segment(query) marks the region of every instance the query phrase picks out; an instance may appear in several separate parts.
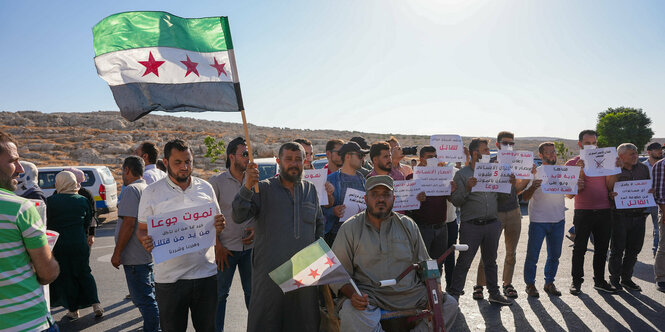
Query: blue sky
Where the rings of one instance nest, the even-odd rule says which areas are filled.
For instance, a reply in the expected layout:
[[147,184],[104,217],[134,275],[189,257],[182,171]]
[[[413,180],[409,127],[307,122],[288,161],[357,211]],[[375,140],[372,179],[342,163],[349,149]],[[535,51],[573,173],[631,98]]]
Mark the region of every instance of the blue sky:
[[[580,130],[595,127],[597,113],[609,107],[625,106],[642,108],[651,117],[656,137],[665,137],[665,19],[665,1],[649,1],[407,0],[267,1],[0,1],[0,65],[0,111],[37,110],[44,112],[80,112],[117,109],[109,88],[95,71],[91,29],[98,21],[113,13],[135,10],[160,10],[184,17],[229,16],[248,121],[257,125],[312,129],[336,129],[405,134],[448,134],[493,136],[500,130],[511,130],[518,136],[549,136],[575,138]],[[185,116],[240,123],[239,113],[180,113]]]

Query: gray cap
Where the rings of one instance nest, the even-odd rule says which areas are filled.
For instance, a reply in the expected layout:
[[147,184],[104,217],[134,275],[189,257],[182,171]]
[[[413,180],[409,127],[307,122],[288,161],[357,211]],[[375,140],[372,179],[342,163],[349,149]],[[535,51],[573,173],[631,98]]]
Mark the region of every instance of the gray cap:
[[382,185],[386,187],[390,190],[394,190],[393,186],[394,184],[393,180],[390,176],[386,175],[376,175],[367,179],[365,185],[366,191],[370,191],[372,189],[377,186]]

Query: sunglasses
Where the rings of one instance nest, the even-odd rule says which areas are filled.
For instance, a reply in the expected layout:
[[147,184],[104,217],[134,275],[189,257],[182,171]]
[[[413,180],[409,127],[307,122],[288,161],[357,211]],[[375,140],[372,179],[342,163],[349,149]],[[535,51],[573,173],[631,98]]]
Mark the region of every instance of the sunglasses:
[[513,146],[516,144],[513,142],[502,142],[499,144],[509,146]]
[[248,151],[243,151],[245,152],[242,152],[241,156],[244,157],[248,157],[249,155]]

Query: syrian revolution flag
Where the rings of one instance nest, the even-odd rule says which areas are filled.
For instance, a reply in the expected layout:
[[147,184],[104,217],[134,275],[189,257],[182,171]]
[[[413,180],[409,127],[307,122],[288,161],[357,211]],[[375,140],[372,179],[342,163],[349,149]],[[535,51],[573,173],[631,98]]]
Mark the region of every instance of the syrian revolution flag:
[[98,73],[109,85],[123,117],[131,121],[136,120],[152,111],[178,112],[183,111],[198,112],[211,111],[232,112],[241,111],[243,107],[228,21],[227,17],[194,18],[190,19],[178,17],[165,12],[145,12],[120,13],[109,16],[94,26],[93,31],[96,69]]
[[302,287],[319,285],[349,281],[350,277],[333,252],[323,239],[319,238],[317,241],[306,247],[294,255],[291,259],[269,273],[272,280],[281,288],[284,293],[298,289]]

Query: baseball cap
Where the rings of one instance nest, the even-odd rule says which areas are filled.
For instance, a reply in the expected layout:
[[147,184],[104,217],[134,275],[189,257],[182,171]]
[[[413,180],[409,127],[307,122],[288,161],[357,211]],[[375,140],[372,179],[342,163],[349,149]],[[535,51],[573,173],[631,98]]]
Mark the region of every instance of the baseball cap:
[[393,180],[390,176],[386,175],[376,175],[367,179],[365,185],[366,191],[370,191],[372,189],[377,186],[382,185],[386,187],[390,190],[394,190],[393,188],[393,184],[394,184]]
[[370,149],[370,146],[365,139],[365,138],[358,136],[350,139],[351,142],[355,142],[363,149]]
[[660,143],[656,142],[652,143],[647,146],[647,151],[658,150],[658,149],[662,149],[662,145]]
[[366,154],[370,151],[369,150],[363,149],[362,150],[358,143],[351,141],[346,143],[339,149],[339,153],[340,155],[344,155],[347,153],[351,152],[355,152],[359,153]]

